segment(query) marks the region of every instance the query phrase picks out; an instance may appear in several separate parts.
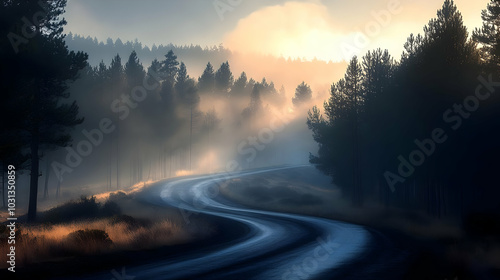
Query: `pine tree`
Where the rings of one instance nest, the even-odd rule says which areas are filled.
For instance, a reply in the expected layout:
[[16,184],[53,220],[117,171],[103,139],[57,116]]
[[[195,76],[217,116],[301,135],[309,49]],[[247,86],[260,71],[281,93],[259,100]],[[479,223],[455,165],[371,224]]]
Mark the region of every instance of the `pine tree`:
[[136,51],[134,49],[130,55],[125,67],[124,71],[126,76],[126,80],[128,85],[129,90],[136,86],[142,85],[145,76],[145,72],[143,67],[138,58],[137,55]]
[[309,85],[307,84],[303,81],[302,83],[298,85],[295,91],[295,95],[292,101],[294,105],[294,106],[299,107],[312,99],[312,91]]
[[234,81],[234,78],[230,69],[229,63],[227,61],[223,63],[222,63],[220,67],[215,74],[215,87],[217,91],[226,96],[229,90],[232,86]]
[[179,63],[176,56],[171,49],[165,56],[165,60],[161,62],[160,74],[164,79],[161,86],[160,95],[164,103],[167,107],[169,109],[174,106],[175,94],[175,83],[179,69]]
[[473,34],[474,40],[481,46],[483,62],[493,70],[499,71],[500,67],[500,0],[491,0],[486,9],[482,11],[481,15],[483,22],[483,26],[479,30],[477,27]]
[[354,57],[349,64],[344,78],[332,85],[330,98],[324,105],[325,112],[327,119],[325,120],[321,114],[319,109],[315,107],[309,112],[308,123],[309,128],[313,131],[313,136],[320,146],[317,156],[311,156],[310,162],[318,165],[318,168],[327,174],[333,176],[336,183],[343,187],[346,194],[350,194],[353,205],[362,206],[362,198],[359,150],[359,129],[358,129],[363,102],[363,80],[362,69],[357,57]]
[[181,102],[185,105],[192,109],[199,101],[199,97],[196,86],[195,82],[187,73],[187,68],[183,62],[181,62],[179,70],[177,76],[176,80],[175,89],[176,94]]
[[465,64],[477,59],[476,45],[474,41],[469,39],[469,35],[467,29],[463,23],[463,19],[461,14],[458,10],[453,0],[445,0],[442,8],[437,13],[437,17],[430,20],[428,24],[424,27],[424,38],[423,43],[424,51],[434,62],[441,61],[446,64],[455,66]]
[[124,71],[123,66],[121,62],[121,58],[118,53],[113,58],[109,68],[110,77],[112,81],[117,87],[121,86],[124,80]]
[[189,76],[187,73],[187,69],[183,61],[182,63],[181,61],[178,73],[176,79],[176,87],[178,86],[182,87],[190,77]]
[[250,102],[249,106],[244,109],[242,113],[243,117],[247,118],[251,118],[255,116],[257,113],[263,109],[261,97],[261,91],[263,88],[261,84],[260,83],[256,83],[255,85],[254,83],[253,89],[250,96]]
[[177,74],[179,70],[179,63],[177,59],[177,57],[173,52],[171,49],[165,56],[165,60],[161,61],[162,66],[160,70],[165,76],[165,81],[172,85],[174,84]]
[[[113,99],[120,100],[120,95],[122,94],[125,87],[125,80],[124,69],[119,54],[115,54],[117,55],[113,58],[108,71],[109,71],[111,87],[111,94],[113,95]],[[121,137],[120,124],[117,118],[116,123],[115,143],[116,155],[116,189],[119,189],[121,186],[120,178],[121,164],[121,141]]]
[[[22,106],[14,108],[23,112],[18,122],[23,124],[19,129],[24,130],[22,144],[30,150],[30,189],[28,211],[28,220],[33,222],[36,218],[40,153],[42,149],[67,146],[71,143],[69,129],[83,121],[78,115],[78,107],[76,102],[67,104],[63,101],[69,97],[68,82],[76,79],[79,71],[86,66],[87,54],[69,51],[64,41],[63,26],[67,23],[60,17],[63,13],[67,1],[32,1],[3,1],[0,7],[2,18],[7,20],[1,29],[9,29],[8,34],[19,34],[23,24],[19,19],[23,17],[33,18],[33,14],[41,9],[39,3],[44,8],[47,16],[43,18],[39,17],[38,33],[32,38],[17,46],[17,52],[10,46],[2,46],[2,68],[7,69],[16,75],[2,72],[1,79],[7,96],[12,97],[11,102],[17,103]],[[2,114],[8,114],[5,110]]]
[[242,72],[239,78],[235,81],[233,86],[231,89],[231,96],[240,96],[244,94],[245,93],[245,89],[247,85],[247,76],[245,72]]
[[215,85],[215,76],[213,67],[209,61],[202,75],[199,77],[198,82],[198,87],[200,91],[200,92],[207,93],[213,93]]
[[147,72],[149,73],[147,74],[152,76],[156,74],[154,73],[159,73],[161,70],[161,62],[160,62],[156,59],[154,59],[151,64],[148,68]]
[[368,103],[373,102],[379,97],[387,91],[390,85],[390,79],[394,70],[392,58],[387,50],[382,51],[380,48],[372,52],[368,50],[367,54],[363,58],[362,64],[363,70],[363,81],[364,97]]
[[104,62],[104,61],[101,60],[101,61],[97,67],[95,68],[94,73],[95,73],[97,78],[101,83],[109,80],[110,76],[109,74],[109,70]]

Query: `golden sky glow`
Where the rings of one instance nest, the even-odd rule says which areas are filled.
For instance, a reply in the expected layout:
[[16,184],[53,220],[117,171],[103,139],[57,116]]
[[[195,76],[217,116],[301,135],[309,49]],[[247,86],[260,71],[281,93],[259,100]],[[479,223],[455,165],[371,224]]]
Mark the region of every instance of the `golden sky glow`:
[[[259,53],[285,57],[327,60],[337,61],[350,59],[353,55],[363,56],[368,50],[380,47],[389,49],[392,55],[398,59],[403,49],[403,45],[410,33],[421,33],[424,25],[432,18],[436,16],[436,12],[442,5],[443,1],[429,0],[418,1],[404,0],[390,0],[378,1],[366,3],[359,1],[352,1],[337,5],[331,1],[291,2],[262,8],[239,20],[236,27],[225,35],[224,40],[225,47],[244,53]],[[470,31],[481,25],[480,13],[486,6],[489,0],[457,0],[456,4],[463,15],[465,24]]]
[[[214,7],[214,1],[200,0],[181,1],[131,0],[69,0],[65,16],[68,21],[65,31],[86,36],[96,37],[105,43],[108,37],[114,40],[118,38],[124,41],[137,39],[147,46],[172,43],[179,45],[199,44],[203,46],[217,46],[221,43],[235,51],[246,53],[270,54],[285,57],[329,60],[336,61],[350,58],[353,54],[364,55],[368,50],[380,47],[388,49],[394,57],[399,58],[406,40],[410,33],[421,33],[423,26],[436,16],[436,12],[443,4],[444,0],[249,0],[230,2],[236,3],[221,12]],[[465,25],[471,30],[481,25],[480,14],[490,0],[454,0],[464,19]],[[355,43],[362,35],[367,36],[368,42]],[[342,50],[342,44],[349,46],[351,51]],[[366,28],[376,31],[372,35],[366,33]],[[387,11],[391,17],[387,20],[386,15]]]

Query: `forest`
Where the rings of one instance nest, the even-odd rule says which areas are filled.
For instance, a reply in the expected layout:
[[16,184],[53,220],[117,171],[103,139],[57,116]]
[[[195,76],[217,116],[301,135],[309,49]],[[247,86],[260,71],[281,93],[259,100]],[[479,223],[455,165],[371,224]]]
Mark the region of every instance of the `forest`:
[[[53,185],[59,197],[61,184],[84,184],[90,192],[96,188],[112,190],[144,181],[198,172],[223,171],[228,160],[233,158],[241,169],[287,162],[286,155],[297,143],[310,136],[303,127],[274,141],[273,130],[261,131],[272,116],[278,116],[283,124],[298,123],[306,124],[319,148],[306,144],[309,161],[330,177],[352,204],[361,207],[367,203],[380,203],[386,206],[425,211],[432,216],[457,216],[474,211],[499,211],[496,201],[499,191],[491,186],[498,163],[498,98],[495,93],[499,71],[499,2],[491,1],[482,15],[484,26],[469,33],[454,2],[448,0],[423,29],[423,34],[410,35],[399,58],[382,49],[373,50],[348,62],[344,77],[333,83],[327,98],[312,90],[306,78],[291,91],[263,77],[251,77],[244,72],[233,74],[230,63],[232,53],[221,46],[213,47],[162,45],[150,48],[137,41],[124,43],[120,40],[103,42],[73,34],[64,35],[62,27],[65,23],[60,17],[64,10],[64,2],[51,6],[47,17],[38,21],[39,35],[24,34],[21,14],[39,9],[38,3],[2,4],[2,30],[7,34],[23,34],[33,38],[9,37],[2,47],[2,78],[4,93],[2,128],[1,159],[3,171],[10,162],[31,173],[30,202],[36,210],[38,184],[43,185],[43,198],[49,195],[49,185]],[[203,72],[197,77],[191,75],[186,63],[177,58],[180,53],[196,69],[204,59]],[[284,59],[279,63],[308,67],[308,61]],[[90,173],[94,181],[68,182],[67,176],[84,177]],[[266,140],[266,131],[270,143],[258,143]]]
[[[262,1],[158,1],[142,2],[134,1],[0,0],[0,76],[2,87],[0,106],[0,219],[0,244],[0,273],[24,279],[77,279],[143,278],[149,279],[497,279],[500,275],[500,190],[496,182],[500,160],[500,0],[482,0],[485,4],[463,0],[432,2],[367,1],[362,4],[345,1],[266,0]],[[475,23],[466,8],[482,9]],[[345,45],[359,51],[346,56]],[[355,41],[364,36],[367,43],[357,47]],[[379,31],[368,35],[370,27]],[[401,53],[394,52],[396,42]]]
[[307,123],[319,145],[319,152],[311,155],[310,161],[331,177],[355,205],[376,201],[386,206],[424,212],[432,216],[461,218],[468,214],[477,213],[499,212],[498,197],[500,193],[495,183],[499,152],[499,97],[496,93],[499,85],[500,63],[500,1],[492,1],[482,13],[483,27],[469,33],[454,2],[447,0],[437,14],[423,29],[424,33],[409,36],[399,59],[381,49],[371,51],[360,58],[354,57],[349,63],[344,78],[332,84],[330,97],[322,107],[316,106],[309,111]]

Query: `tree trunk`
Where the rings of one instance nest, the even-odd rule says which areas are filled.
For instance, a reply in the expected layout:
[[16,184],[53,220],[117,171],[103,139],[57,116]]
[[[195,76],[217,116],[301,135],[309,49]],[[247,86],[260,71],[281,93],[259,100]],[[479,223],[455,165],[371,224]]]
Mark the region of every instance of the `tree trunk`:
[[192,157],[192,142],[193,124],[193,106],[191,103],[190,114],[190,138],[189,155],[189,171],[193,170],[192,169],[192,165],[191,163]]
[[58,182],[56,190],[56,199],[59,198],[60,192],[61,180],[57,179],[59,180],[57,180]]
[[5,162],[2,162],[2,170],[1,168],[2,176],[2,201],[3,207],[6,207],[5,192],[6,191],[5,184],[5,172],[6,174]]
[[116,135],[117,133],[116,142],[116,184],[117,182],[116,189],[118,190],[120,187],[120,176],[119,172],[120,166],[120,150],[119,131],[119,126],[117,123]]
[[32,222],[36,220],[37,202],[38,189],[39,159],[38,153],[39,145],[39,141],[38,128],[36,125],[31,140],[31,163],[30,186],[30,190],[28,212],[28,221]]
[[358,94],[358,89],[355,87],[354,92],[353,104],[354,102],[353,115],[353,163],[353,202],[354,206],[361,207],[362,205],[360,180],[359,159],[359,145],[358,122],[358,106],[357,102]]
[[169,151],[169,177],[173,177],[172,174],[172,163],[173,157],[172,148],[170,148]]
[[44,185],[44,200],[48,198],[49,195],[48,190],[48,186],[50,171],[50,157],[47,157],[46,162],[45,178]]
[[112,146],[113,139],[111,139],[109,146],[109,160],[107,176],[107,190],[110,191],[112,190],[112,176],[113,158],[113,144]]

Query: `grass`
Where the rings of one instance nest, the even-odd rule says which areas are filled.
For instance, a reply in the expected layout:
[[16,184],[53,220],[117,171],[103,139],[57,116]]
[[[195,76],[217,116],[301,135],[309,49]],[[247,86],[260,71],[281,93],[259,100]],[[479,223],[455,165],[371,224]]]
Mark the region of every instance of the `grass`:
[[[465,271],[482,270],[493,271],[494,275],[500,275],[500,217],[490,214],[484,213],[468,217],[463,224],[456,220],[446,220],[430,217],[424,213],[412,212],[394,208],[388,209],[374,203],[368,203],[364,208],[357,208],[351,207],[349,202],[341,198],[340,192],[331,186],[328,180],[319,180],[324,176],[315,170],[296,169],[286,171],[228,180],[220,187],[220,193],[227,198],[252,208],[274,211],[301,214],[322,217],[364,225],[390,233],[404,234],[403,242],[412,247],[415,253],[413,263],[408,272],[412,274],[404,279],[444,279],[441,274],[451,277],[467,275]],[[457,279],[471,279],[468,275]]]
[[250,207],[274,211],[301,214],[322,217],[371,226],[391,228],[395,228],[415,237],[435,239],[450,237],[458,238],[465,233],[452,221],[445,221],[433,218],[421,213],[406,211],[399,209],[389,209],[373,203],[367,202],[364,208],[352,207],[349,201],[343,199],[339,190],[332,187],[329,178],[319,178],[326,177],[316,170],[309,170],[305,168],[271,173],[266,175],[252,176],[228,180],[220,187],[220,193],[230,199]]
[[[16,267],[21,267],[36,263],[69,258],[77,256],[102,254],[126,251],[148,249],[161,246],[177,244],[187,242],[190,238],[185,229],[168,219],[169,215],[158,215],[149,219],[141,217],[133,217],[122,213],[120,204],[129,207],[126,212],[134,212],[134,201],[124,193],[112,197],[103,203],[96,202],[95,197],[83,197],[78,201],[72,201],[47,211],[40,214],[40,222],[36,224],[17,224],[16,241]],[[10,246],[7,242],[8,230],[3,223],[0,227],[0,252],[6,252]],[[6,254],[0,254],[0,268],[8,267]]]

